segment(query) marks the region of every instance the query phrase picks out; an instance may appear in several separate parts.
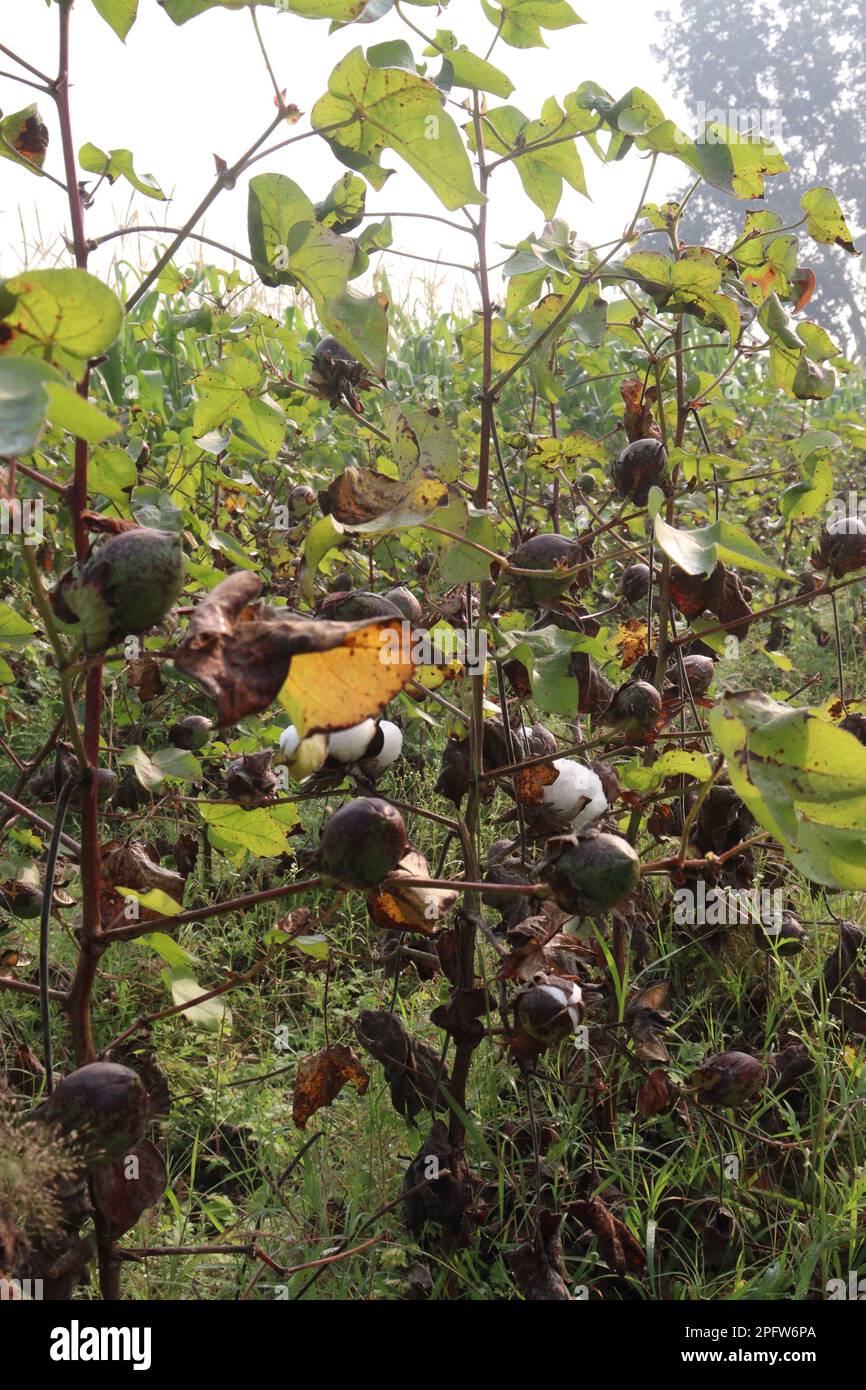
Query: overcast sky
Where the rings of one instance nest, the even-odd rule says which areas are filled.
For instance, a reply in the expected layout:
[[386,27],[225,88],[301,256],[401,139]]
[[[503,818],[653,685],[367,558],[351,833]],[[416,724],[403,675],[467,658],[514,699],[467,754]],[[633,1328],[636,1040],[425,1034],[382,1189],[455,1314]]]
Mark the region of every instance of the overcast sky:
[[[160,204],[135,193],[130,201],[124,184],[104,185],[86,219],[90,236],[133,222],[179,225],[213,180],[215,153],[232,162],[264,128],[273,112],[272,92],[248,13],[214,10],[177,28],[154,0],[140,0],[138,20],[124,46],[86,0],[77,0],[71,21],[74,143],[133,150],[137,171],[152,173],[172,201]],[[547,50],[518,50],[498,42],[492,57],[517,86],[509,101],[535,117],[546,95],[563,96],[584,80],[594,80],[618,96],[636,84],[646,89],[689,131],[693,124],[649,52],[662,31],[653,5],[640,0],[574,0],[585,24],[550,35]],[[327,24],[259,8],[259,20],[279,81],[292,101],[307,113],[326,87],[329,72],[347,51],[398,36],[409,39],[418,58],[423,46],[393,13],[374,25],[351,26],[329,37]],[[0,271],[8,275],[28,263],[46,264],[45,248],[62,255],[59,233],[68,226],[64,196],[58,188],[7,161],[0,161]],[[585,165],[592,202],[566,187],[560,213],[583,239],[595,244],[618,233],[632,214],[646,170],[635,156],[603,169],[587,150]],[[35,0],[0,0],[0,41],[45,71],[56,71],[57,8]],[[313,198],[321,198],[343,170],[323,142],[314,137],[256,166],[256,172],[277,171],[293,177]],[[542,215],[525,197],[515,171],[507,165],[494,176],[491,238],[494,243],[514,242],[543,225]],[[427,32],[447,26],[475,51],[485,52],[494,33],[477,0],[452,0],[446,11],[410,6],[407,13]],[[368,191],[369,210],[442,211],[435,199],[390,150],[382,163],[398,170],[380,193]],[[414,219],[399,223],[394,240],[402,249],[459,261],[467,259],[468,238],[439,225]],[[245,182],[219,197],[200,230],[247,253]],[[7,115],[37,97],[52,138],[46,168],[62,176],[60,140],[52,102],[0,75],[0,107]],[[650,195],[660,200],[680,177],[681,166],[664,159]],[[386,255],[387,272],[397,284],[420,266]],[[457,291],[462,277],[443,271],[445,300]],[[94,272],[108,274],[108,247],[92,258]],[[0,69],[13,65],[0,53]]]

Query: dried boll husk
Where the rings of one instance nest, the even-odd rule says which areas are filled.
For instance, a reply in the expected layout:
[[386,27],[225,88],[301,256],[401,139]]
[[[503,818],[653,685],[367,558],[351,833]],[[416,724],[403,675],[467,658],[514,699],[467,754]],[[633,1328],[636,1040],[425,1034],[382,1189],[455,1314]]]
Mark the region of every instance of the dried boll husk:
[[651,576],[649,566],[643,563],[639,562],[627,567],[620,578],[620,591],[628,603],[637,604],[647,596],[649,589]]
[[265,750],[260,752],[245,754],[231,762],[226,769],[226,790],[230,799],[246,809],[253,809],[272,799],[277,785],[277,780],[270,767],[272,756],[271,750]]
[[648,682],[640,680],[628,682],[617,690],[605,715],[606,720],[624,734],[646,733],[655,727],[662,709],[662,700],[659,691]]
[[807,940],[807,933],[795,915],[789,911],[783,911],[780,922],[765,920],[754,923],[753,932],[756,946],[767,951],[775,950],[779,956],[788,957],[799,954],[805,947]]
[[393,588],[385,595],[386,600],[395,605],[407,620],[414,625],[420,624],[422,617],[422,606],[413,592],[405,586],[401,585]]

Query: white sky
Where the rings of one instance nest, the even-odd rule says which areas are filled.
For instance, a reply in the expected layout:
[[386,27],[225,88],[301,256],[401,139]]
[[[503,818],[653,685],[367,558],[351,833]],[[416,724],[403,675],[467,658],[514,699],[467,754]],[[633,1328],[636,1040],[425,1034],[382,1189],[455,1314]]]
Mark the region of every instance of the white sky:
[[[131,148],[138,173],[151,171],[172,202],[153,202],[120,183],[102,188],[86,220],[91,237],[131,221],[179,226],[213,180],[215,152],[231,163],[263,129],[273,112],[271,88],[248,13],[214,10],[177,28],[154,0],[140,0],[140,15],[124,47],[87,0],[77,0],[72,19],[73,126],[76,149],[88,140],[101,148]],[[490,59],[507,72],[517,88],[508,101],[535,117],[547,95],[562,97],[584,80],[594,80],[618,96],[637,84],[645,89],[688,131],[693,124],[649,52],[662,33],[654,8],[643,0],[574,0],[584,25],[549,34],[547,50],[517,50],[499,41]],[[290,100],[309,113],[336,62],[352,47],[406,37],[419,59],[423,45],[393,13],[374,25],[351,26],[329,37],[327,24],[259,8],[259,20],[276,73]],[[13,274],[23,263],[50,264],[64,251],[57,235],[68,226],[64,196],[60,189],[7,161],[0,161],[0,274]],[[630,219],[645,176],[645,164],[633,155],[604,169],[587,149],[584,161],[592,202],[566,187],[559,212],[585,241],[596,243],[616,235]],[[0,0],[0,41],[45,71],[56,70],[57,8],[34,0]],[[503,259],[495,243],[512,243],[543,226],[543,216],[525,197],[515,171],[505,165],[492,179],[491,260]],[[283,172],[319,200],[343,170],[322,140],[313,137],[256,165],[255,172]],[[407,6],[410,17],[427,33],[446,26],[476,52],[484,53],[494,32],[476,0],[452,0],[446,11]],[[369,189],[367,207],[373,211],[444,211],[417,177],[388,149],[382,163],[398,170],[379,194]],[[437,224],[407,218],[395,225],[395,244],[405,250],[459,261],[472,259],[470,239]],[[199,230],[248,253],[244,179],[235,191],[222,193]],[[7,114],[37,99],[52,136],[46,168],[62,177],[60,140],[52,101],[0,76],[0,108]],[[660,201],[681,179],[681,165],[663,159],[649,196]],[[386,254],[384,261],[393,284],[425,268]],[[107,276],[116,241],[92,257],[93,272]],[[444,302],[460,291],[462,275],[442,271]],[[13,65],[0,53],[0,70]]]

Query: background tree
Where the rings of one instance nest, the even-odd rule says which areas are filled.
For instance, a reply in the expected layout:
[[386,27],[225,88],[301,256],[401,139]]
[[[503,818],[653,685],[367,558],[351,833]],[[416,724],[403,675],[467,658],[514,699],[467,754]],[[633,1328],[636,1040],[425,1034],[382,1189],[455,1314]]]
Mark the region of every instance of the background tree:
[[[782,125],[766,132],[776,136],[792,169],[774,183],[774,205],[787,223],[799,221],[801,192],[816,183],[844,186],[850,219],[862,226],[866,195],[866,175],[862,155],[866,137],[866,66],[864,62],[864,0],[828,0],[819,12],[800,0],[773,7],[760,0],[743,0],[735,19],[708,0],[682,0],[680,15],[664,14],[664,42],[653,49],[683,98],[697,115],[698,103],[724,110],[778,109]],[[859,263],[816,246],[808,257],[819,278],[813,309],[855,341],[857,357],[866,356],[866,333],[862,322],[866,301],[866,281]],[[705,182],[689,204],[695,233],[711,241],[738,229],[743,210]]]

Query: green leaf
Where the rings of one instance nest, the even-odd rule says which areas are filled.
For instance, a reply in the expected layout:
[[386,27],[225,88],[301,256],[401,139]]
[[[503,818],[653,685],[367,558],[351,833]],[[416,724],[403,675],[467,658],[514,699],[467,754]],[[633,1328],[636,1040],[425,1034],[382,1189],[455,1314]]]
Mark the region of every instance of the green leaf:
[[220,365],[205,369],[194,378],[197,394],[192,427],[196,436],[204,435],[214,428],[237,421],[248,437],[271,459],[275,457],[285,438],[285,419],[281,410],[259,398],[264,389],[261,368],[250,359],[243,357],[225,359]]
[[[379,6],[384,14],[390,8],[394,0],[158,0],[174,22],[180,25],[214,8],[221,8],[235,11],[260,5],[270,6],[305,19],[331,19],[335,25],[341,26],[360,18],[368,8],[374,11]],[[410,3],[425,4],[430,0],[410,0]]]
[[232,804],[202,803],[199,807],[200,814],[209,827],[221,837],[248,851],[256,857],[275,857],[287,852],[289,826],[282,824],[275,814],[264,808],[245,810]]
[[764,196],[764,176],[788,172],[789,166],[773,142],[754,132],[742,134],[732,127],[711,121],[702,132],[697,144],[701,173],[710,184],[741,199],[759,198]]
[[720,560],[738,568],[758,571],[779,578],[787,578],[786,572],[767,560],[764,551],[742,528],[722,519],[711,525],[689,531],[678,529],[668,524],[658,509],[654,517],[654,538],[665,554],[687,573],[693,575],[711,575]]
[[0,601],[0,642],[10,642],[17,646],[21,638],[29,638],[35,631],[33,626],[7,603]]
[[572,673],[573,655],[583,651],[601,662],[609,659],[603,643],[593,638],[548,625],[544,628],[527,631],[516,629],[497,632],[496,658],[519,661],[526,667],[532,689],[533,698],[542,710],[573,717],[578,705],[579,684],[577,676]]
[[[395,68],[380,69],[369,65],[360,46],[349,53],[330,74],[328,93],[316,103],[310,117],[313,127],[321,132],[341,162],[363,174],[376,189],[382,188],[390,173],[380,163],[381,152],[388,147],[394,150],[420,175],[449,210],[483,201],[474,183],[471,166],[456,125],[443,109],[440,92],[431,81]],[[342,128],[326,134],[324,128],[337,124]]]
[[778,839],[788,859],[808,878],[831,887],[864,890],[866,884],[866,750],[855,737],[812,710],[788,707],[757,691],[745,691],[725,697],[708,715],[709,725],[727,761],[732,784],[762,826]]
[[121,40],[125,40],[137,16],[138,0],[92,0],[93,5],[97,12],[112,28]]
[[112,185],[118,178],[124,178],[138,191],[156,200],[165,200],[165,195],[150,175],[140,176],[135,172],[132,152],[126,149],[113,149],[106,153],[91,143],[87,143],[80,148],[78,158],[81,168],[88,172],[107,178]]
[[169,746],[153,753],[151,761],[153,765],[164,780],[195,782],[202,779],[202,765],[190,751],[180,749],[173,746]]
[[370,295],[361,295],[349,286],[343,292],[323,305],[321,315],[326,326],[357,359],[371,368],[377,376],[384,378],[387,360],[388,321],[387,317],[388,299],[384,294],[376,292]]
[[329,514],[316,520],[310,528],[304,546],[303,565],[300,577],[302,593],[308,602],[312,603],[314,586],[317,572],[322,561],[329,552],[342,544],[343,529]]
[[487,0],[482,0],[482,8],[486,16],[501,35],[504,42],[516,48],[547,47],[542,30],[560,30],[583,22],[565,0],[500,0],[499,5]]
[[14,304],[3,316],[3,327],[9,334],[1,351],[10,356],[36,357],[65,369],[76,378],[81,377],[86,360],[106,352],[118,337],[123,317],[122,307],[116,294],[94,276],[81,269],[27,271],[3,282],[2,290],[14,297]]
[[[196,1026],[207,1032],[217,1032],[230,1029],[232,1025],[231,1011],[221,996],[217,996],[183,1011],[180,1015]],[[175,1004],[185,1004],[207,992],[198,982],[186,966],[178,966],[171,970],[169,980],[173,1000]]]
[[312,296],[319,314],[326,326],[355,356],[379,375],[384,375],[387,347],[387,300],[381,295],[361,296],[348,286],[348,280],[356,272],[357,244],[316,219],[316,207],[298,185],[283,175],[266,174],[253,177],[249,185],[248,224],[251,250],[258,274],[266,285],[300,285]]
[[[112,421],[90,401],[85,399],[63,382],[45,379],[45,389],[49,398],[48,417],[51,424],[91,444],[97,444],[120,431],[122,427],[119,422]],[[44,365],[33,363],[31,358],[21,365]]]
[[322,961],[327,960],[329,951],[327,938],[321,935],[293,936],[289,944],[314,959]]
[[830,431],[823,430],[821,431],[811,431],[790,442],[790,450],[801,464],[817,452],[824,452],[842,447],[842,440],[838,435]]
[[356,175],[348,172],[339,178],[323,201],[315,205],[314,212],[315,220],[338,233],[343,233],[353,230],[363,218],[366,198],[366,183]]
[[132,767],[141,785],[150,792],[167,779],[192,782],[200,780],[202,773],[201,766],[192,753],[171,747],[160,750],[151,757],[139,745],[130,745],[118,758],[118,765]]
[[464,45],[457,45],[455,40],[453,46],[446,47],[440,43],[446,31],[437,31],[437,46],[425,49],[425,54],[432,55],[438,52],[442,55],[442,67],[436,79],[436,84],[446,90],[456,87],[488,92],[504,99],[508,98],[514,90],[514,85],[508,76],[492,64],[474,54]]
[[130,503],[133,518],[141,525],[161,530],[178,531],[184,530],[184,512],[173,504],[171,494],[158,488],[150,486],[138,486],[133,492]]
[[819,458],[815,465],[811,480],[805,480],[789,487],[783,492],[779,502],[781,514],[789,521],[802,517],[815,516],[822,512],[833,492],[833,467],[827,459]]
[[171,967],[185,966],[190,967],[196,965],[196,958],[176,941],[164,933],[154,931],[133,939],[133,944],[151,949],[155,952]]
[[[582,162],[573,140],[560,138],[564,136],[574,136],[593,123],[586,112],[575,108],[566,114],[553,97],[544,102],[540,119],[530,120],[516,107],[510,105],[494,108],[488,112],[484,124],[484,139],[486,150],[504,156],[517,149],[523,149],[512,161],[527,195],[541,210],[546,218],[553,218],[560,203],[564,180],[583,196],[588,196]],[[475,149],[475,130],[470,127],[467,133],[470,148]],[[545,148],[532,149],[533,143],[557,140]]]
[[26,456],[35,448],[45,427],[48,403],[43,376],[37,364],[25,361],[0,359],[0,457]]
[[101,493],[123,508],[129,508],[130,494],[137,482],[137,471],[133,461],[124,449],[116,447],[95,450],[89,460],[88,485],[94,493]]
[[798,362],[791,387],[794,396],[801,400],[824,400],[833,394],[836,384],[835,372],[830,368],[813,361],[804,351]]
[[655,763],[645,768],[638,759],[618,770],[621,782],[629,789],[641,795],[647,795],[657,790],[667,778],[685,774],[702,782],[708,780],[712,774],[712,764],[705,754],[673,749],[663,754]]
[[813,239],[822,244],[834,244],[854,255],[860,254],[854,246],[852,236],[837,200],[831,189],[824,187],[816,187],[803,194],[800,201],[801,207],[806,214],[806,229]]

